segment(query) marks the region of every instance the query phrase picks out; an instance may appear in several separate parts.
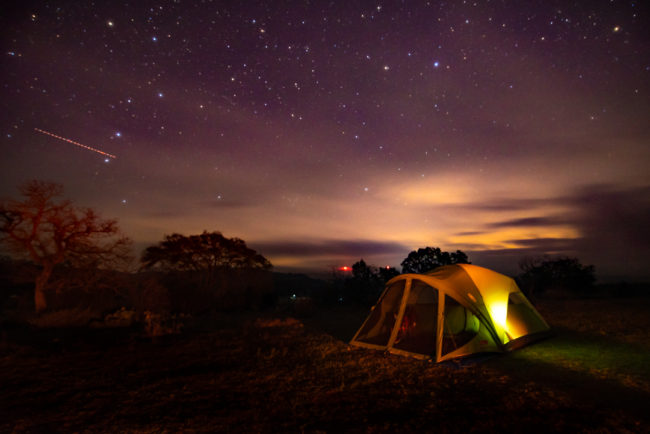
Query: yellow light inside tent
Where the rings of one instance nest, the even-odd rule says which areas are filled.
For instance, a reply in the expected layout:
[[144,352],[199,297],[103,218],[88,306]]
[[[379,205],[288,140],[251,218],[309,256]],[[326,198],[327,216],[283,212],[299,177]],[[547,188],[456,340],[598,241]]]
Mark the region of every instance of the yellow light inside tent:
[[495,302],[489,305],[489,309],[492,316],[493,321],[502,328],[506,330],[507,308],[508,310],[507,298],[505,301],[501,301]]

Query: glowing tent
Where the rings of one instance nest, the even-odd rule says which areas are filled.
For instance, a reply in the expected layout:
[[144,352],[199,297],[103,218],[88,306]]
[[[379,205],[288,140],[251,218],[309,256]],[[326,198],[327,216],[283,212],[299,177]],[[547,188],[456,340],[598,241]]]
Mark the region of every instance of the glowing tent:
[[391,279],[369,315],[350,343],[355,346],[385,350],[397,354],[407,355],[423,359],[430,358],[438,362],[482,352],[503,352],[519,347],[547,335],[550,330],[549,326],[522,293],[513,279],[482,267],[466,264],[456,264],[440,267],[425,274],[404,274]]

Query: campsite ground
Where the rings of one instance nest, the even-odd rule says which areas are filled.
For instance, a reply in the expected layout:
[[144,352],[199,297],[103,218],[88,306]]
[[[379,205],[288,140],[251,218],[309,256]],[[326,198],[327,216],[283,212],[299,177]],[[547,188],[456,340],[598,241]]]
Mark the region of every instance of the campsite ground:
[[509,354],[441,365],[349,347],[346,343],[365,316],[365,311],[342,309],[322,311],[302,320],[265,314],[223,315],[208,323],[197,324],[183,334],[150,340],[129,329],[40,330],[19,328],[3,331],[0,346],[0,432],[106,431],[171,432],[182,431],[347,431],[360,432],[405,431],[524,430],[640,432],[648,429],[650,422],[647,407],[650,397],[650,298],[623,299],[541,300],[539,310],[555,328],[556,336]]

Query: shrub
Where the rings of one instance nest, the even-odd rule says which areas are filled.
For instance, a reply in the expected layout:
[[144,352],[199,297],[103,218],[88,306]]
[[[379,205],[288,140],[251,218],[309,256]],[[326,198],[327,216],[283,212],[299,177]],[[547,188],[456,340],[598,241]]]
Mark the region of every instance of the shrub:
[[180,333],[184,325],[184,321],[189,317],[184,314],[168,314],[154,313],[150,311],[146,311],[144,314],[144,326],[145,334],[149,337],[157,337],[172,334],[176,334]]
[[104,321],[102,325],[106,327],[130,327],[135,323],[136,319],[136,312],[132,310],[127,310],[124,306],[121,309],[113,313],[109,314],[105,316]]
[[73,327],[83,327],[88,325],[93,320],[97,319],[98,314],[89,308],[85,308],[75,307],[76,308],[65,309],[43,313],[40,316],[27,319],[28,323],[37,327],[48,328]]
[[520,263],[520,267],[523,272],[519,277],[522,288],[526,295],[532,298],[551,289],[575,293],[586,293],[593,289],[593,284],[595,280],[595,271],[593,265],[585,266],[581,264],[577,258],[562,257],[557,259],[541,258],[533,259],[527,258]]

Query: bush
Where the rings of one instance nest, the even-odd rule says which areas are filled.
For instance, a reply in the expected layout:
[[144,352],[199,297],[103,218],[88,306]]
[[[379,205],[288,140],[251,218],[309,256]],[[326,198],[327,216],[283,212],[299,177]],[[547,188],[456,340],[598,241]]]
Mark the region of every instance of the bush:
[[28,323],[37,327],[46,328],[81,327],[84,327],[90,324],[91,321],[98,319],[98,314],[89,308],[81,308],[77,307],[75,308],[65,309],[54,311],[44,313],[37,317],[27,319]]
[[106,315],[103,322],[102,326],[109,327],[129,327],[133,325],[136,321],[137,316],[136,312],[132,310],[127,310],[124,306],[121,309],[113,313]]
[[134,310],[142,315],[145,311],[150,311],[156,313],[171,312],[172,306],[170,292],[161,281],[160,276],[153,273],[144,273],[136,276],[137,281],[128,286],[127,290],[124,295],[125,299],[125,304],[130,306]]
[[524,271],[519,277],[522,290],[530,299],[551,289],[565,292],[585,294],[593,289],[593,285],[595,281],[595,270],[593,265],[583,266],[577,258],[572,258],[565,257],[557,259],[542,258],[532,259],[528,258],[520,263],[520,268]]
[[144,312],[144,326],[145,334],[149,337],[157,337],[172,334],[176,334],[180,333],[188,316],[181,314],[158,314],[148,311]]
[[297,297],[293,302],[292,308],[295,315],[299,317],[308,317],[312,316],[315,310],[315,305],[313,299],[309,297]]

